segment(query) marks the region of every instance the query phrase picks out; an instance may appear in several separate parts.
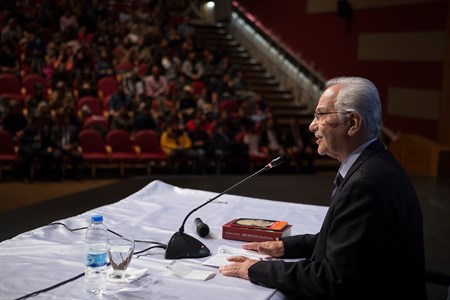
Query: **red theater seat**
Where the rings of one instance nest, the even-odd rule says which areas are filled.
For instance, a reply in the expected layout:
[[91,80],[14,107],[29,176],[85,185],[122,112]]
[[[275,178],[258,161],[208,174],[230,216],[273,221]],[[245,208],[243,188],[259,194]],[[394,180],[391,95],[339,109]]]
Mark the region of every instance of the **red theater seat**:
[[151,175],[151,168],[154,163],[159,163],[166,162],[167,158],[164,152],[161,147],[159,138],[156,133],[152,130],[141,130],[136,133],[133,139],[135,145],[139,147],[140,151],[139,157],[140,161],[147,163],[147,173]]
[[106,136],[106,143],[111,149],[111,158],[113,162],[118,162],[120,169],[120,174],[123,175],[126,162],[127,163],[137,163],[139,159],[138,153],[133,145],[128,132],[124,130],[110,130]]

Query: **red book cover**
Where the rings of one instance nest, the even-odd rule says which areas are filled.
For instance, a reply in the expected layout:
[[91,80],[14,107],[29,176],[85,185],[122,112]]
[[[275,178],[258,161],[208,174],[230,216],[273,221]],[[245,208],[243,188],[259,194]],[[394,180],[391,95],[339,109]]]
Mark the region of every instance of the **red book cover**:
[[233,220],[223,225],[222,232],[222,238],[227,239],[245,241],[253,242],[274,241],[278,240],[282,237],[291,236],[291,229],[292,225],[287,225],[281,230],[276,230],[258,229],[251,227],[241,227],[231,225],[237,220]]

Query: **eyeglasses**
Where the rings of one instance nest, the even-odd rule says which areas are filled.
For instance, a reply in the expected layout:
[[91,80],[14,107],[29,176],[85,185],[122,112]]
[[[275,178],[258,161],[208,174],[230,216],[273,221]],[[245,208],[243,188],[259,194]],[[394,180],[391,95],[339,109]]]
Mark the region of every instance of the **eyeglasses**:
[[335,111],[333,112],[315,112],[314,115],[315,119],[320,120],[324,117],[323,116],[331,114],[347,114],[352,112],[350,111]]

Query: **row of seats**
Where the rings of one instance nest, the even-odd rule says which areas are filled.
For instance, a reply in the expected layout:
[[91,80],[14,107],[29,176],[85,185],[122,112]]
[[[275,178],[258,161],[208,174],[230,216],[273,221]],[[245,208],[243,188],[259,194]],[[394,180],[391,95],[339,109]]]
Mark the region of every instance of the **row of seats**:
[[[0,74],[0,97],[7,99],[14,99],[19,101],[24,104],[25,104],[28,98],[33,94],[36,83],[39,83],[45,89],[49,89],[50,87],[46,79],[41,75],[32,73],[25,76],[22,81],[16,75],[8,73]],[[110,76],[99,79],[97,86],[99,98],[103,99],[108,97],[117,91],[117,81],[115,77]]]
[[142,130],[137,132],[132,138],[128,132],[123,130],[110,130],[104,140],[99,131],[92,129],[83,129],[79,135],[79,140],[84,162],[91,166],[92,174],[95,177],[95,168],[97,163],[118,162],[119,164],[121,176],[124,174],[124,168],[126,163],[146,163],[148,175],[151,173],[152,164],[156,163],[165,162],[167,158],[160,145],[159,139],[156,133],[151,130]]
[[[21,81],[18,76],[8,73],[0,74],[0,97],[11,99],[22,100],[26,101],[34,92],[35,84],[39,83],[45,90],[50,88],[49,82],[41,75],[32,73],[24,76],[23,80]],[[97,83],[98,96],[101,100],[105,100],[117,91],[117,87],[118,83],[116,78],[113,76],[107,76],[99,79]],[[193,91],[194,95],[202,95],[206,87],[205,82],[198,80],[192,82]],[[173,96],[176,82],[172,81],[169,84],[169,96]]]
[[[95,129],[85,128],[80,131],[79,136],[79,149],[82,155],[84,165],[90,167],[92,177],[96,176],[96,168],[103,165],[112,165],[116,164],[119,168],[121,177],[124,175],[126,165],[145,165],[148,174],[152,174],[152,166],[168,166],[167,162],[168,158],[161,147],[159,137],[155,131],[151,130],[141,130],[132,135],[128,132],[124,130],[109,130],[104,137],[100,131]],[[2,177],[2,172],[4,168],[10,168],[19,163],[21,158],[18,154],[19,143],[15,141],[10,133],[4,130],[0,129],[0,180]],[[249,157],[250,171],[254,171],[255,165],[266,164],[271,158],[268,154],[254,152],[250,146]],[[64,173],[65,164],[64,163],[62,172]]]
[[16,75],[8,73],[0,74],[0,97],[10,99],[21,100],[25,99],[33,94],[35,85],[36,83],[40,83],[44,88],[48,86],[45,78],[38,74],[29,74],[24,77],[22,83]]
[[[99,131],[92,129],[83,129],[79,134],[79,148],[82,154],[84,164],[90,166],[92,176],[96,176],[96,166],[103,164],[118,164],[120,169],[120,174],[124,175],[125,164],[145,164],[147,167],[147,173],[150,174],[153,165],[166,162],[167,158],[160,145],[159,139],[156,133],[151,130],[141,130],[131,137],[127,131],[121,130],[110,130],[104,139]],[[9,132],[0,129],[0,177],[1,179],[3,167],[11,167],[20,161],[19,155],[17,154],[18,146]]]

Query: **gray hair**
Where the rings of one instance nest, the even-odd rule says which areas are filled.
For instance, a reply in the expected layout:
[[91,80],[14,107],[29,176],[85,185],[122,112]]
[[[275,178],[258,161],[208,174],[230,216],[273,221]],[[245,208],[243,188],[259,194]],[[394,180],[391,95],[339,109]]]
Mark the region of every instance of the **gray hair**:
[[[358,77],[339,77],[328,80],[325,84],[325,89],[337,84],[342,86],[339,92],[335,104],[336,111],[356,111],[362,116],[362,126],[367,132],[370,138],[379,137],[382,120],[381,113],[381,106],[379,94],[374,84],[370,81],[364,78]],[[342,122],[346,115],[340,114],[339,118]]]

